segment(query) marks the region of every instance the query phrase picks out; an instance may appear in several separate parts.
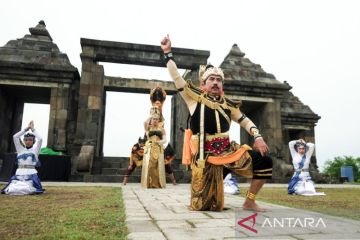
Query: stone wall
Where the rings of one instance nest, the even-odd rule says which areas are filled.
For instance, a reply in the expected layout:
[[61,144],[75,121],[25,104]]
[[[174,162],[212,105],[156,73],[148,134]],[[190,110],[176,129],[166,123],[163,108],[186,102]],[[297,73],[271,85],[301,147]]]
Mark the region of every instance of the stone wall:
[[12,121],[13,109],[11,108],[13,105],[11,99],[0,86],[0,127],[0,152],[6,152],[10,151],[10,147],[11,139],[12,139],[11,132],[8,130],[12,128]]
[[77,102],[79,74],[76,68],[72,66],[66,54],[62,53],[52,39],[43,20],[35,27],[29,29],[30,33],[21,38],[15,40],[11,40],[4,46],[0,48],[0,111],[5,113],[0,118],[1,127],[0,134],[0,152],[10,152],[14,151],[13,147],[5,147],[10,143],[3,143],[9,141],[9,136],[20,130],[21,126],[24,103],[35,103],[50,104],[50,109],[48,139],[48,146],[55,150],[59,150],[65,152],[69,151],[74,139],[75,129],[75,125],[77,114]]
[[0,152],[15,152],[15,145],[14,147],[12,136],[21,129],[23,111],[24,105],[23,101],[7,94],[3,87],[0,84],[0,112],[2,113],[0,116]]

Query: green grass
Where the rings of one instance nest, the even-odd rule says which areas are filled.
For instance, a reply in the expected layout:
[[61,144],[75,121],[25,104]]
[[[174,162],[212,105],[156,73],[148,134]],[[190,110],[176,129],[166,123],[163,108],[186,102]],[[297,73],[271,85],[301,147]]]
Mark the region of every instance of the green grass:
[[326,196],[309,196],[287,195],[287,189],[279,188],[263,188],[260,192],[257,197],[258,200],[290,207],[298,208],[327,214],[337,216],[348,218],[356,220],[360,220],[360,188],[339,188],[335,189],[331,188],[317,188],[317,192],[325,192]]
[[[101,187],[46,187],[46,191],[43,195],[21,196],[16,196],[0,195],[0,239],[121,239],[125,239],[127,232],[125,221],[125,213],[122,198],[122,193],[120,188]],[[290,207],[300,208],[312,211],[359,220],[360,220],[360,188],[345,188],[341,189],[323,188],[317,188],[317,191],[326,193],[326,196],[317,196],[309,197],[288,195],[286,189],[280,188],[263,188],[257,196],[258,200]]]
[[125,239],[127,232],[125,221],[125,213],[122,198],[122,193],[120,188],[97,187],[46,187],[45,193],[41,195],[15,196],[0,195],[0,239],[106,239]]

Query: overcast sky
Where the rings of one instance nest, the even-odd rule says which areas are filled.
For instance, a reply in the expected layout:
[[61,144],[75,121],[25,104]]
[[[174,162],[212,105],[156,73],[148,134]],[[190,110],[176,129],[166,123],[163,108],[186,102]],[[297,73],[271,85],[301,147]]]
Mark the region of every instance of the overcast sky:
[[[325,160],[344,155],[360,157],[359,139],[360,131],[359,116],[360,90],[360,13],[360,1],[303,0],[299,1],[282,0],[276,1],[271,0],[197,1],[184,0],[180,1],[161,0],[97,1],[23,1],[14,0],[2,2],[0,10],[0,46],[5,45],[10,40],[23,37],[28,31],[28,27],[34,27],[40,20],[44,20],[53,39],[63,53],[67,54],[72,64],[81,72],[80,48],[80,37],[86,38],[157,45],[163,36],[169,32],[174,47],[208,50],[212,53],[208,61],[217,66],[221,63],[233,44],[237,43],[240,48],[252,62],[260,64],[266,72],[271,73],[281,82],[286,81],[293,87],[292,92],[305,104],[321,117],[315,129],[316,135],[316,152],[319,166],[322,166]],[[132,98],[125,94],[108,93],[107,124],[105,134],[105,154],[111,155],[122,148],[120,155],[127,155],[130,147],[142,133],[142,122],[148,112],[143,110],[150,106],[148,96],[142,95],[138,103],[128,103]],[[132,67],[116,64],[105,64],[105,75],[115,76],[151,78],[169,80],[167,70],[162,68]],[[127,102],[126,107],[119,104],[124,98]],[[123,129],[130,129],[131,135],[126,135]],[[123,116],[116,116],[116,112],[124,112]],[[139,108],[140,112],[133,112]]]

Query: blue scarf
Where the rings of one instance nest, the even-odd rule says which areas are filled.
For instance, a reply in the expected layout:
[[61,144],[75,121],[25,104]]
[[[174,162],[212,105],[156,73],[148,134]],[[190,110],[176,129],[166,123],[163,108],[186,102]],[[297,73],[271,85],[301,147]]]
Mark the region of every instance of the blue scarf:
[[[293,176],[290,182],[289,181],[288,190],[288,194],[294,194],[295,192],[295,187],[299,180],[300,180],[299,176],[301,172],[301,171],[297,171],[294,177]],[[302,157],[301,162],[299,164],[299,170],[301,170],[303,167],[306,159],[306,155],[305,153]]]

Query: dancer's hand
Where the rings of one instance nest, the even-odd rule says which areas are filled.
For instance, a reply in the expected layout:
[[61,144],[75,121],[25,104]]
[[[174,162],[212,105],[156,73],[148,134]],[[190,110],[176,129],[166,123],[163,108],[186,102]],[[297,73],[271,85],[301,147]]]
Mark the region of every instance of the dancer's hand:
[[169,34],[166,34],[168,35],[164,37],[161,42],[161,45],[160,45],[162,49],[165,54],[171,52],[171,40],[170,42]]
[[269,153],[269,149],[267,145],[263,139],[262,137],[259,137],[255,139],[253,147],[254,149],[255,150],[261,153],[262,156],[264,156],[268,154]]
[[29,130],[30,129],[34,129],[34,124],[33,120],[31,120],[28,125],[26,129]]

